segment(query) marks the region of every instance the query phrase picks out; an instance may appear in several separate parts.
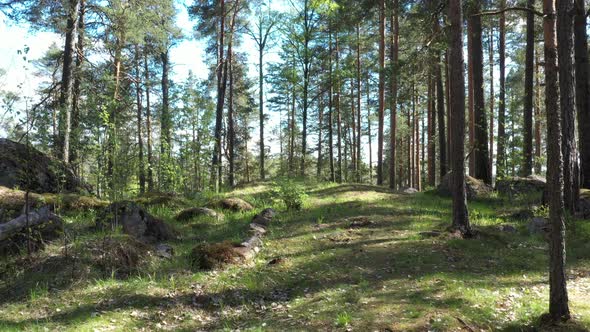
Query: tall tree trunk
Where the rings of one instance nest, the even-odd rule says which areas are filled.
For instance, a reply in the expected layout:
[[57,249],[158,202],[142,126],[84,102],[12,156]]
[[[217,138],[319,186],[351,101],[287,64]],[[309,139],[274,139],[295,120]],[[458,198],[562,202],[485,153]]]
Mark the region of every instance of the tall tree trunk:
[[446,175],[448,170],[447,165],[447,142],[445,130],[445,103],[442,73],[441,57],[439,54],[438,56],[435,77],[436,83],[437,105],[438,126],[439,146],[439,163],[440,177],[441,179]]
[[[472,156],[474,156],[474,176],[488,184],[491,184],[491,173],[489,169],[489,161],[487,116],[485,111],[484,92],[484,74],[482,40],[482,29],[481,16],[478,15],[470,17],[472,29],[472,34],[470,35],[472,47],[472,67],[473,89],[473,101],[474,143]],[[475,2],[474,7],[474,13],[479,13],[481,9],[479,2]]]
[[322,137],[323,131],[323,112],[324,114],[323,105],[323,93],[321,93],[319,97],[319,102],[318,113],[319,117],[318,132],[318,146],[317,148],[318,152],[317,165],[317,169],[316,176],[318,180],[321,180],[322,169],[323,165],[322,145],[323,135]]
[[367,109],[367,133],[368,137],[369,155],[369,183],[373,185],[373,172],[372,145],[371,122],[371,118],[370,95],[370,83],[369,77],[367,77],[366,86]]
[[140,189],[140,193],[143,194],[146,188],[145,173],[143,140],[142,136],[143,116],[142,96],[143,94],[141,84],[141,78],[140,65],[139,63],[141,55],[139,46],[136,43],[135,48],[135,60],[134,58],[136,75],[135,79],[136,91],[137,122],[137,129],[138,151],[138,166],[139,170],[138,175]]
[[333,135],[333,96],[334,92],[332,62],[333,51],[332,46],[332,34],[333,33],[329,32],[329,78],[330,92],[328,98],[328,106],[329,116],[328,123],[329,147],[328,145],[329,152],[330,174],[330,179],[332,182],[336,182],[335,170],[334,166]]
[[361,53],[360,30],[360,24],[357,24],[356,29],[356,38],[357,44],[356,51],[357,87],[357,153],[357,163],[356,167],[357,171],[357,177],[356,181],[360,183],[362,179],[362,176],[360,171],[361,167],[361,138],[362,134],[361,111],[361,100],[362,96],[361,91],[362,87],[361,80]]
[[259,143],[260,155],[259,159],[260,167],[260,176],[261,180],[265,181],[265,153],[264,130],[264,109],[263,105],[264,101],[264,83],[263,62],[263,58],[266,41],[266,37],[262,37],[262,24],[260,24],[259,31],[260,42],[259,49],[259,124],[260,128],[259,137],[260,141]]
[[475,154],[472,152],[475,148],[475,131],[474,98],[474,92],[473,55],[473,17],[469,17],[467,24],[467,52],[468,56],[467,61],[468,79],[467,83],[468,95],[468,101],[469,141],[469,155],[468,159],[469,163],[468,171],[470,176],[475,177]]
[[79,22],[80,0],[68,0],[68,14],[62,71],[62,77],[61,90],[59,104],[63,113],[62,118],[63,123],[62,128],[62,139],[60,139],[62,145],[61,158],[68,165],[70,161],[70,146],[71,124],[74,94],[73,93],[75,68],[74,59],[76,48],[76,39]]
[[[171,133],[172,121],[170,112],[169,89],[169,53],[167,47],[166,50],[160,54],[162,66],[161,86],[162,92],[162,109],[160,122],[161,128],[161,141],[160,145],[161,159],[169,163],[171,159],[172,141]],[[168,180],[165,176],[162,182],[166,183]]]
[[336,80],[335,105],[337,116],[337,139],[338,161],[338,167],[337,182],[342,184],[343,178],[342,148],[342,120],[340,103],[341,87],[340,63],[339,46],[339,42],[338,35],[336,32],[335,38],[335,42]]
[[220,11],[217,47],[218,47],[216,74],[217,78],[216,118],[215,122],[214,141],[214,149],[212,159],[211,182],[213,189],[218,193],[220,189],[221,175],[221,156],[223,113],[225,94],[225,88],[223,85],[223,71],[225,59],[224,57],[225,37],[225,0],[220,0]]
[[384,127],[385,94],[385,27],[385,0],[380,0],[379,6],[379,61],[379,101],[378,118],[379,122],[378,133],[378,148],[377,181],[377,185],[383,185],[384,178],[383,169],[383,159]]
[[[412,125],[413,123],[411,116],[412,114],[412,109],[408,109],[407,114],[407,126],[408,130],[407,141],[407,176],[408,180],[407,187],[414,187],[414,181],[413,183],[414,177],[413,175],[414,165],[413,141],[414,133]],[[413,105],[414,100],[413,96],[411,96],[412,103]]]
[[449,80],[450,84],[451,104],[451,120],[450,125],[452,126],[451,153],[452,183],[451,189],[453,197],[453,219],[452,228],[460,231],[464,237],[468,237],[472,235],[467,208],[467,201],[465,185],[464,152],[465,112],[465,92],[463,66],[463,53],[462,30],[463,19],[462,16],[462,0],[449,0],[448,14],[450,26],[450,52],[449,57],[450,75]]
[[77,175],[79,175],[80,169],[78,161],[79,157],[79,151],[78,151],[81,133],[80,130],[80,108],[81,86],[82,67],[84,60],[84,43],[85,19],[86,5],[85,0],[80,0],[80,4],[78,22],[78,27],[77,31],[78,35],[77,43],[76,66],[74,78],[72,113],[71,122],[70,155],[70,162],[74,169]]
[[307,127],[308,107],[309,103],[308,98],[309,91],[310,69],[311,56],[309,46],[311,35],[311,25],[309,11],[309,0],[304,0],[304,23],[305,29],[304,33],[303,66],[303,103],[302,126],[302,150],[300,174],[301,176],[305,177],[305,164],[307,153]]
[[542,146],[541,141],[542,137],[541,130],[542,125],[541,106],[542,103],[541,98],[541,86],[539,68],[541,64],[540,55],[537,55],[535,70],[536,86],[536,96],[535,119],[535,173],[540,174],[542,170],[541,155]]
[[390,82],[390,153],[389,186],[392,190],[396,188],[396,161],[397,119],[397,105],[398,83],[398,78],[399,74],[398,70],[399,42],[399,5],[398,0],[393,0],[391,20],[391,27],[392,31],[391,38],[391,66],[392,68]]
[[545,100],[547,124],[547,140],[548,156],[547,167],[549,210],[551,226],[549,279],[550,283],[550,302],[549,313],[552,320],[557,321],[570,318],[565,270],[565,232],[563,190],[563,165],[561,144],[562,140],[561,126],[562,122],[559,103],[558,67],[557,58],[558,54],[556,33],[555,12],[555,0],[544,0],[544,11],[545,15],[543,20],[545,51]]
[[144,70],[145,80],[146,106],[146,133],[147,155],[147,187],[149,192],[153,192],[154,188],[153,165],[152,143],[151,122],[150,88],[150,76],[147,52],[144,52]]
[[489,102],[490,110],[490,119],[489,144],[489,166],[490,177],[493,178],[493,174],[494,146],[494,123],[495,103],[494,80],[494,35],[493,28],[491,26],[489,36],[489,71],[490,79],[489,83],[490,87],[490,98]]
[[[534,13],[530,10],[527,14],[526,43],[525,77],[524,114],[524,130],[523,163],[522,176],[528,176],[532,174],[533,164],[533,88],[534,54],[535,39],[534,22]],[[527,0],[527,7],[532,10],[534,7],[534,0]]]
[[[496,171],[496,177],[499,178],[503,177],[506,166],[506,156],[505,151],[506,147],[505,132],[506,103],[505,90],[505,40],[506,36],[505,27],[505,14],[504,12],[500,14],[499,27],[499,66],[500,84],[498,116],[497,154]],[[506,5],[506,0],[500,0],[500,9],[504,9]]]
[[428,147],[428,156],[427,160],[428,168],[428,185],[434,188],[436,180],[436,166],[435,164],[436,154],[435,137],[436,133],[435,98],[435,90],[433,77],[430,72],[428,80],[428,113],[427,117]]
[[350,82],[350,91],[351,113],[351,122],[350,120],[351,126],[350,125],[351,137],[351,159],[353,174],[356,180],[356,174],[358,170],[356,168],[357,163],[356,162],[356,121],[355,98],[355,88],[354,81],[351,77]]
[[574,5],[573,0],[559,0],[557,8],[557,37],[559,41],[558,46],[558,61],[562,125],[562,147],[564,174],[564,198],[565,208],[572,213],[576,210],[579,193],[579,185],[577,173],[578,168],[575,135],[575,109],[573,51],[573,19],[572,14]]
[[418,100],[417,91],[414,85],[414,94],[413,115],[414,123],[413,127],[414,131],[414,140],[415,160],[414,164],[415,166],[415,178],[414,182],[415,184],[415,188],[420,192],[422,188],[421,183],[422,176],[420,150],[421,152],[420,135],[420,116],[417,110],[417,106]]
[[234,109],[234,90],[233,55],[233,51],[230,49],[228,53],[229,86],[228,110],[228,151],[228,157],[228,180],[229,186],[233,188],[236,184],[235,177],[235,132]]
[[575,42],[574,46],[575,50],[576,97],[576,104],[578,116],[578,129],[581,177],[580,184],[583,188],[590,189],[590,67],[588,57],[588,43],[585,4],[585,0],[575,0],[575,9],[574,30]]

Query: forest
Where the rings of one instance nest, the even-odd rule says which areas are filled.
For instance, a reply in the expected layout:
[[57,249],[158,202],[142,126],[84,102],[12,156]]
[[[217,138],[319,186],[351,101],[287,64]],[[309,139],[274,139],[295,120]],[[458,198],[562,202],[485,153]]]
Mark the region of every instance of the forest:
[[590,4],[581,0],[0,0],[0,36],[6,43],[0,54],[0,113],[0,331],[590,331],[590,70],[587,20]]

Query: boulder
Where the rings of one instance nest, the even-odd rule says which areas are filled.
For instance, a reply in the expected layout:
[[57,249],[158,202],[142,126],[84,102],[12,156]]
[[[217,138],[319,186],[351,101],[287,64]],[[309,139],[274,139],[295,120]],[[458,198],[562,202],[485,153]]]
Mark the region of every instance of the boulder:
[[400,191],[404,194],[406,194],[410,195],[415,194],[419,192],[417,189],[410,187],[409,188],[405,188]]
[[264,227],[268,227],[273,218],[276,216],[276,212],[271,208],[267,208],[258,214],[253,218],[252,223],[253,223],[264,226]]
[[249,211],[253,209],[253,206],[249,203],[239,198],[226,198],[219,201],[210,204],[211,207],[224,209],[231,210],[237,212],[245,211]]
[[96,223],[97,228],[102,229],[109,229],[113,230],[119,226],[121,226],[124,233],[142,242],[149,243],[153,243],[159,241],[165,241],[174,238],[174,230],[168,225],[161,220],[152,216],[140,206],[135,203],[127,201],[113,203],[107,207],[97,216]]
[[517,233],[517,229],[514,226],[506,224],[504,224],[499,226],[498,225],[498,230],[502,232],[509,233]]
[[498,179],[496,183],[496,190],[502,195],[512,197],[520,195],[525,195],[529,196],[532,194],[536,194],[541,198],[545,189],[546,185],[546,179],[536,175],[532,175],[527,177],[511,177],[502,179]]
[[12,189],[16,188],[27,189],[33,192],[42,193],[73,192],[90,192],[91,188],[79,180],[71,169],[67,167],[61,162],[48,156],[32,147],[6,139],[0,137],[0,186],[4,186]]
[[[470,176],[465,176],[467,198],[471,200],[483,198],[489,195],[493,192],[493,188],[489,185],[485,183],[481,180],[474,178]],[[437,192],[441,195],[446,196],[451,196],[451,171],[442,178],[441,182],[437,188]]]
[[545,235],[549,233],[550,227],[549,222],[544,218],[540,217],[536,217],[531,219],[527,225],[527,228],[530,234],[532,235],[536,234]]
[[175,218],[176,220],[181,221],[187,221],[191,219],[196,217],[205,216],[213,218],[221,222],[224,218],[224,215],[211,209],[202,207],[192,208],[186,209],[180,212]]

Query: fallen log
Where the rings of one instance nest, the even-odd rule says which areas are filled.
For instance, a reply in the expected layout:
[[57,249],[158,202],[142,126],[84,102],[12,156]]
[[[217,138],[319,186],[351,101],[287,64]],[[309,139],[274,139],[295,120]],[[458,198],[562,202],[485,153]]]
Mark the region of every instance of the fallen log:
[[28,220],[27,218],[27,214],[23,214],[18,217],[0,225],[0,241],[3,241],[17,234],[27,227],[34,227],[46,223],[53,222],[57,222],[61,223],[61,219],[50,211],[49,207],[45,206],[35,211],[28,212]]

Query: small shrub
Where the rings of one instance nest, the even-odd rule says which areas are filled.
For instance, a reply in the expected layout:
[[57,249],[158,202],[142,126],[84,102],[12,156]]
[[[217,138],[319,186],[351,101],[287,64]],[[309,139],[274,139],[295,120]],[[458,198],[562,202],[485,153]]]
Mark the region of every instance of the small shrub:
[[345,327],[349,325],[351,323],[352,319],[351,315],[346,312],[342,312],[340,313],[339,313],[336,319],[336,325],[339,327]]
[[277,183],[278,186],[277,195],[284,203],[288,210],[301,210],[306,199],[307,195],[303,186],[296,182],[290,179],[286,179]]

